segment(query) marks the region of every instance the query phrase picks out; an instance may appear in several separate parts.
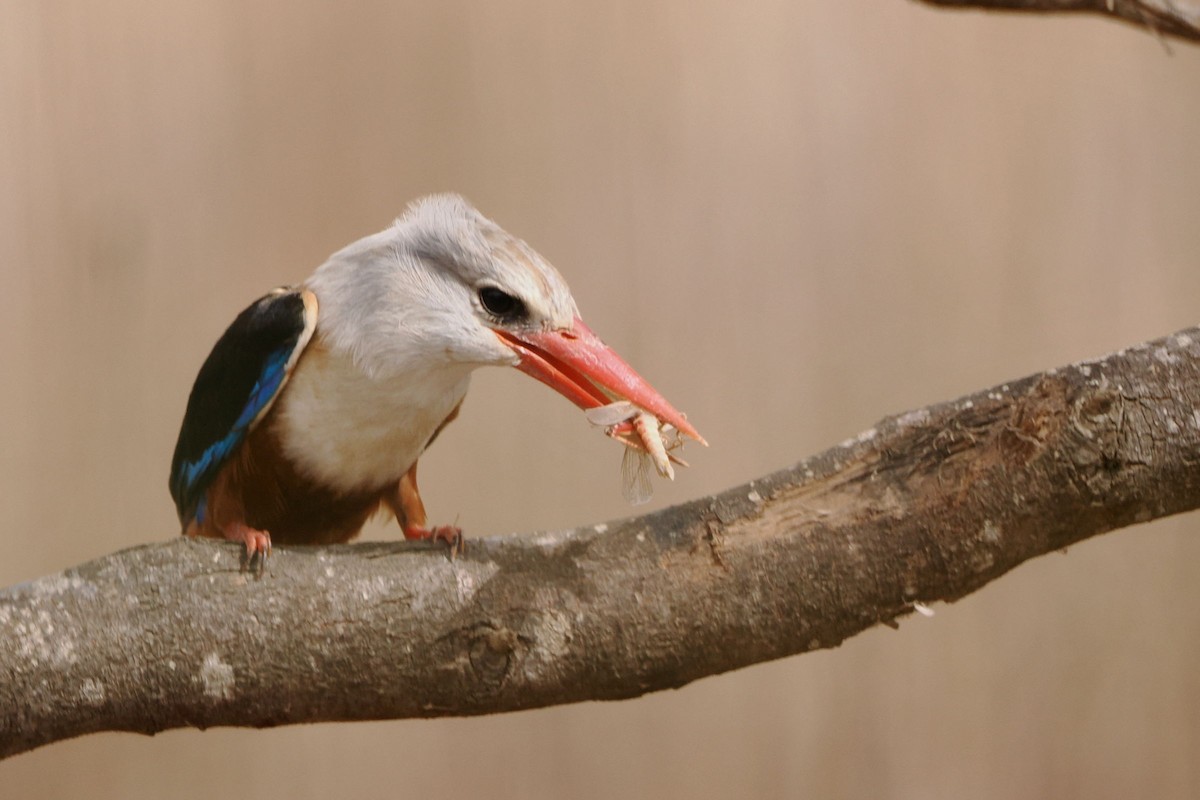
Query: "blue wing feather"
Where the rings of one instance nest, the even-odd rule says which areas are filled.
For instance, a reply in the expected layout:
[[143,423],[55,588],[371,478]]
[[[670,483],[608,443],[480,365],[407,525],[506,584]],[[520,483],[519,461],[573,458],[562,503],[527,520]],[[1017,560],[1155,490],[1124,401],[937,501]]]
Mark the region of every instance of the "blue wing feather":
[[171,467],[170,489],[184,528],[193,518],[203,522],[205,511],[204,495],[214,478],[279,394],[300,351],[308,341],[316,316],[306,303],[304,290],[290,290],[266,295],[242,312],[218,341],[199,372],[190,396]]

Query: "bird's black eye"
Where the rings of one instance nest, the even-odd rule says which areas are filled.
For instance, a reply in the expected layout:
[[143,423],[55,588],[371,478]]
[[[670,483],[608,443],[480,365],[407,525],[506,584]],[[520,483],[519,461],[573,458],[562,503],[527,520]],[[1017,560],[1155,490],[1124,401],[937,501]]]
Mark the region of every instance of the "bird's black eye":
[[481,303],[486,311],[498,318],[511,319],[520,318],[526,316],[526,309],[524,303],[516,297],[507,293],[496,287],[488,286],[479,289],[479,298]]

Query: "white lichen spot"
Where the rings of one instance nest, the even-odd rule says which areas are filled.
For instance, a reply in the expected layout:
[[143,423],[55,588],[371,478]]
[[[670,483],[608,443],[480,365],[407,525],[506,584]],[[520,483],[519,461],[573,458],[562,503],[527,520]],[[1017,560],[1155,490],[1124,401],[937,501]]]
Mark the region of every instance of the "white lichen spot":
[[1166,421],[1166,426],[1168,433],[1173,434],[1177,434],[1181,431],[1178,425],[1173,419],[1169,418]]
[[962,404],[961,408],[964,410],[968,410],[973,408],[974,404],[972,400],[968,399]]
[[460,603],[464,602],[474,596],[478,589],[474,578],[468,570],[456,567],[455,571],[456,585],[458,593],[458,598]]
[[234,670],[231,665],[222,661],[218,653],[212,652],[205,656],[199,671],[199,680],[207,697],[214,700],[232,700],[235,684]]
[[1179,334],[1174,339],[1176,346],[1180,348],[1187,348],[1193,344],[1193,339],[1189,336],[1185,334]]
[[31,583],[32,594],[38,597],[55,596],[70,592],[79,590],[84,584],[83,580],[76,576],[67,576],[59,574],[42,578]]
[[901,427],[905,427],[928,423],[930,416],[930,412],[926,409],[922,408],[904,413],[897,420],[897,424]]
[[1165,347],[1157,347],[1154,352],[1153,355],[1156,360],[1166,365],[1173,365],[1179,362],[1179,356],[1169,350]]
[[364,602],[371,602],[377,597],[388,594],[392,586],[391,582],[381,576],[376,575],[369,578],[359,580],[355,582],[359,597]]
[[[450,613],[458,610],[461,605],[472,599],[482,585],[498,571],[498,565],[493,562],[469,562],[457,561],[452,563],[431,563],[412,573],[404,584],[404,591],[412,594],[411,605],[414,612],[422,612],[429,608]],[[389,588],[388,594],[395,593],[395,588]]]
[[1079,366],[1079,370],[1082,375],[1086,377],[1091,377],[1092,370],[1090,366],[1086,364],[1082,364]]
[[430,563],[419,568],[412,573],[410,581],[410,587],[413,593],[411,607],[414,612],[420,613],[433,603],[438,602],[446,575],[441,566]]
[[174,671],[177,669],[177,663],[173,660],[168,660],[166,663],[169,670]]
[[923,603],[915,600],[912,605],[915,611],[925,617],[933,617],[935,613],[933,609]]
[[326,566],[324,572],[325,576],[329,578],[333,578],[335,574],[335,569],[331,566]]
[[605,534],[608,530],[608,525],[604,523],[600,523],[593,526],[594,531],[599,534]]
[[841,442],[839,446],[843,448],[849,448],[866,443],[872,440],[876,437],[877,433],[874,427],[861,432],[857,435],[851,438],[846,439]]
[[54,660],[59,664],[74,664],[77,660],[74,643],[72,639],[64,637],[56,637]]
[[1192,424],[1196,429],[1200,429],[1200,409],[1194,409],[1193,412]]
[[35,612],[28,612],[23,615],[26,621],[17,623],[14,627],[17,652],[23,657],[36,662],[46,662],[59,666],[73,664],[77,661],[74,639],[62,632],[56,635],[52,617],[48,611],[40,609]]
[[981,533],[981,537],[983,541],[994,544],[998,543],[1001,538],[1001,529],[996,523],[991,520],[985,520]]
[[761,502],[762,498],[760,494],[755,490],[751,490],[748,494],[747,497],[750,502],[757,504]]
[[535,631],[538,645],[546,652],[555,657],[560,657],[566,654],[573,629],[570,619],[563,613],[557,610],[552,610],[543,615]]
[[552,549],[556,547],[561,543],[561,539],[557,534],[548,532],[540,534],[532,538],[532,544],[537,547],[544,549]]
[[638,542],[645,542],[646,539],[644,531],[638,533],[635,537]]
[[87,678],[84,682],[80,690],[80,698],[83,703],[93,707],[97,707],[103,705],[106,699],[106,692],[104,684],[99,682],[92,678]]
[[573,635],[573,625],[570,618],[565,613],[553,608],[537,616],[533,629],[533,643],[525,663],[525,671],[530,678],[537,678],[545,667],[550,666],[569,652],[569,644]]

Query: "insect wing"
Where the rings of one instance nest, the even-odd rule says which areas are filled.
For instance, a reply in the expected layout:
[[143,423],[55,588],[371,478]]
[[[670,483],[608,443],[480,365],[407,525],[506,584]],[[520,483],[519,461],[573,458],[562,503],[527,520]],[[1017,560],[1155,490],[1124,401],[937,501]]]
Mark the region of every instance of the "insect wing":
[[622,400],[605,405],[585,410],[585,416],[591,424],[600,427],[606,427],[619,424],[633,417],[638,413],[638,408],[628,401]]
[[626,447],[621,463],[622,493],[625,499],[632,505],[638,505],[643,504],[650,500],[653,494],[653,487],[650,476],[651,458],[645,451],[631,447]]

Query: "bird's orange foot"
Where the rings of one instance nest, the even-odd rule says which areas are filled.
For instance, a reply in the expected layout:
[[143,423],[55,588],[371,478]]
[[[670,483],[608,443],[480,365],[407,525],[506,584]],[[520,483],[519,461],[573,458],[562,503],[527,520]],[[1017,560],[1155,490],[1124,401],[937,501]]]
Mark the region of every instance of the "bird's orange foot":
[[265,562],[271,551],[271,541],[269,532],[252,528],[242,523],[234,523],[226,528],[223,532],[227,540],[243,543],[245,548],[243,568],[254,569],[257,564],[257,571],[261,574],[265,569]]
[[413,539],[445,542],[449,548],[449,555],[452,561],[459,555],[465,553],[465,540],[460,527],[448,525],[437,526],[431,529],[415,525],[404,526],[403,532],[407,539]]

